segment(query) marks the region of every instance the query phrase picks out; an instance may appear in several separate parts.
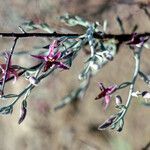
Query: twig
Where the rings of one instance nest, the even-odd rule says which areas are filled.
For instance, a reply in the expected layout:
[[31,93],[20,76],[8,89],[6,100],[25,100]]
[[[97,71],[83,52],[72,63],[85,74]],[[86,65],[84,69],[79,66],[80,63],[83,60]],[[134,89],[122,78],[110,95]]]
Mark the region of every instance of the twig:
[[125,33],[125,32],[122,20],[121,19],[118,15],[116,18],[116,20],[120,28],[121,33]]
[[[13,37],[19,38],[40,37],[64,37],[73,38],[77,38],[82,35],[84,34],[72,34],[66,33],[68,34],[63,33],[59,33],[53,32],[55,33],[0,33],[0,36],[3,37],[8,37],[6,38],[10,37],[8,38]],[[127,41],[131,40],[132,36],[133,36],[131,32],[131,34],[104,34],[102,35],[96,32],[93,35],[94,38],[105,40],[106,39],[115,39],[119,41],[119,43],[127,42]],[[141,37],[150,36],[150,33],[148,32],[144,32],[146,33],[138,33],[137,37]]]
[[24,29],[20,26],[18,27],[22,33],[26,33]]
[[141,54],[143,46],[144,45],[140,45],[142,46],[136,49],[135,50],[134,54],[135,62],[135,68],[132,80],[130,84],[128,97],[127,101],[125,105],[125,108],[121,111],[121,115],[112,123],[114,124],[118,122],[123,118],[124,118],[124,117],[127,112],[131,102],[132,98],[132,93],[134,92],[134,88],[136,80],[138,76],[140,68],[140,62]]
[[4,93],[5,82],[7,77],[7,73],[11,60],[11,58],[13,54],[15,48],[18,38],[17,36],[14,41],[13,48],[12,46],[11,51],[8,57],[9,57],[7,62],[6,63],[6,68],[3,81],[2,84],[1,95],[5,94]]
[[150,147],[150,142],[148,143],[147,143],[145,147],[142,148],[142,150],[148,150]]
[[[144,10],[144,12],[148,17],[150,20],[150,13],[147,8],[148,5],[141,3],[140,5],[139,3],[139,8]],[[150,4],[149,5],[150,7]]]
[[150,80],[148,76],[141,71],[139,69],[139,74],[141,78],[145,83],[150,84]]
[[135,68],[132,81],[130,87],[128,97],[128,99],[125,106],[126,106],[126,109],[124,114],[125,116],[125,112],[126,113],[131,101],[132,95],[133,91],[134,93],[134,88],[136,80],[137,79],[140,68],[140,61],[141,53],[143,46],[143,44],[139,49],[138,47],[138,52],[135,52],[134,59],[135,57]]
[[63,37],[64,36],[69,37],[73,37],[74,38],[80,36],[77,34],[67,34],[59,33],[53,32],[55,33],[0,33],[0,36],[3,37],[10,37],[8,38],[13,37],[23,38],[32,37]]

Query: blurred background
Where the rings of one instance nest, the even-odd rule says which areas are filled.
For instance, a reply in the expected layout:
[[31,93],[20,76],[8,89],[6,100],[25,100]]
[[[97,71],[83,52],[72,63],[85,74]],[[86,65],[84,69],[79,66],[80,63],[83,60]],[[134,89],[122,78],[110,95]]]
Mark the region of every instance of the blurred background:
[[[105,121],[107,117],[115,112],[113,99],[110,106],[106,112],[103,111],[100,101],[95,101],[94,98],[99,92],[97,85],[98,80],[102,82],[107,86],[114,83],[118,84],[122,82],[130,80],[133,72],[134,62],[131,51],[126,45],[122,45],[120,51],[113,61],[107,65],[96,75],[92,79],[89,87],[83,99],[83,100],[71,104],[55,112],[51,110],[60,102],[62,98],[72,90],[79,86],[78,75],[81,71],[85,60],[83,59],[85,55],[81,52],[75,60],[71,69],[63,72],[57,71],[41,82],[39,86],[35,88],[28,99],[28,112],[25,120],[20,126],[18,123],[20,103],[15,106],[13,114],[6,116],[0,116],[0,150],[143,150],[150,141],[150,113],[149,108],[142,105],[134,98],[127,114],[123,131],[120,133],[109,130],[105,131],[98,131],[97,129],[98,125]],[[147,9],[150,13],[150,0],[59,0],[55,1],[49,0],[6,0],[4,1],[0,0],[0,32],[20,32],[18,26],[27,21],[32,20],[37,23],[46,22],[58,32],[71,32],[78,33],[82,32],[82,28],[69,28],[59,21],[59,16],[67,12],[73,15],[78,15],[90,21],[99,21],[101,24],[104,20],[108,20],[108,33],[120,33],[120,31],[116,21],[116,17],[119,16],[123,21],[126,33],[130,33],[132,30],[135,24],[137,24],[138,28],[137,32],[150,32],[150,18],[140,4],[147,5]],[[33,46],[40,46],[45,44],[44,39],[32,39],[26,38],[28,39],[21,39],[17,44],[16,51],[34,51]],[[144,72],[149,75],[150,73],[150,67],[149,59],[150,55],[149,50],[144,49],[142,57],[142,62],[141,67]],[[11,86],[10,83],[6,85],[7,90],[18,94],[27,83],[25,79],[21,78],[15,83],[17,84]],[[15,61],[12,61],[24,66],[31,66],[38,62],[32,61],[30,56],[24,55],[20,56],[14,56]],[[13,43],[12,39],[0,38],[0,51],[10,50]],[[136,86],[137,90],[147,89],[146,85],[139,79],[139,80]],[[126,89],[119,92],[123,98],[123,102],[126,102],[128,89]],[[0,60],[4,61],[1,56]]]

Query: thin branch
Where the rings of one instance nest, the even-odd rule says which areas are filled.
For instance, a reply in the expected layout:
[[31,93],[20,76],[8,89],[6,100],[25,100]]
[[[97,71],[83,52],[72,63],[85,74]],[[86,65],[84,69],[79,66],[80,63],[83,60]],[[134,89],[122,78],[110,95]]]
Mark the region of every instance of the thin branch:
[[148,143],[147,143],[145,147],[142,148],[142,150],[148,150],[150,147],[150,142]]
[[63,37],[64,36],[71,37],[75,38],[73,37],[77,37],[80,35],[78,34],[67,34],[59,33],[53,32],[55,33],[0,33],[0,36],[3,37],[10,37],[8,38],[13,37],[23,38],[32,37]]
[[139,69],[139,74],[141,78],[145,83],[150,84],[150,80],[148,76],[141,71]]
[[[72,34],[66,33],[68,34],[63,33],[59,33],[53,32],[55,33],[0,33],[0,36],[3,37],[8,37],[6,38],[14,37],[19,38],[40,37],[64,37],[73,38],[77,38],[82,35],[84,34]],[[133,36],[131,32],[131,34],[104,34],[102,35],[97,32],[96,31],[93,35],[94,38],[105,40],[106,39],[115,39],[119,41],[119,43],[127,42],[127,41],[131,40],[132,36]],[[138,33],[137,37],[141,37],[150,36],[150,33],[148,32],[144,32],[146,33]]]
[[11,60],[11,58],[13,54],[15,48],[18,38],[17,36],[14,41],[13,48],[12,46],[11,51],[8,57],[9,57],[6,63],[6,68],[3,81],[2,80],[2,84],[1,95],[5,94],[4,93],[5,82],[7,78],[7,74],[8,70]]
[[116,18],[116,20],[119,26],[121,33],[123,33],[124,35],[125,31],[122,20],[121,19],[118,15]]
[[[131,83],[132,83],[130,86],[130,88],[129,92],[128,99],[125,106],[127,107],[125,108],[128,108],[130,104],[132,96],[133,91],[134,93],[134,88],[136,80],[137,79],[140,68],[140,61],[141,53],[143,46],[141,46],[141,49],[140,47],[138,52],[135,52],[135,57],[134,55],[135,59],[135,68],[133,78]],[[127,113],[127,110],[126,111]]]
[[136,80],[138,76],[140,68],[141,53],[142,51],[143,45],[140,45],[142,46],[136,49],[135,50],[134,54],[135,62],[135,67],[133,76],[129,89],[128,97],[127,101],[125,105],[125,110],[124,108],[122,112],[121,110],[121,115],[112,123],[114,124],[118,122],[123,118],[124,118],[124,117],[127,112],[131,102],[132,98],[132,93],[134,92],[134,88],[135,86]]
[[26,33],[24,29],[20,26],[18,27],[19,29],[22,33]]
[[[139,8],[143,10],[144,12],[148,17],[150,20],[150,13],[147,8],[149,6],[147,4],[141,3],[140,5],[139,3]],[[150,2],[149,5],[150,7]]]

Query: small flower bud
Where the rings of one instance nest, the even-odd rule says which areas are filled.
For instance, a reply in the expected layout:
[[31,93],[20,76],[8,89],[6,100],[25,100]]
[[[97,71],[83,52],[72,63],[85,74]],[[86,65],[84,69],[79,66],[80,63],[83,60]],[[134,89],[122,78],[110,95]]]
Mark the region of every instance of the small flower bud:
[[33,76],[29,77],[29,82],[35,86],[37,86],[37,85],[39,81]]
[[20,114],[20,115],[19,119],[18,124],[21,124],[24,120],[26,116],[27,112],[27,102],[24,100],[21,105]]
[[121,132],[123,128],[124,127],[120,127],[116,130],[119,132]]
[[147,91],[143,91],[141,94],[144,99],[150,99],[150,93]]
[[104,53],[105,58],[110,61],[114,60],[113,59],[113,56],[109,53]]
[[111,116],[102,124],[98,127],[98,130],[104,130],[112,125],[113,121],[117,118],[115,117],[117,116],[113,115]]
[[115,97],[116,105],[118,106],[122,104],[122,99],[120,95],[118,95]]

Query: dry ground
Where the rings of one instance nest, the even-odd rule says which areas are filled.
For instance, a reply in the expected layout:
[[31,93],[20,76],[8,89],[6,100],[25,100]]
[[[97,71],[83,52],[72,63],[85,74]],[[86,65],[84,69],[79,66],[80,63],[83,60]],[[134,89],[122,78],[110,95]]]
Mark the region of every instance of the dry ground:
[[[96,75],[92,80],[89,88],[83,100],[75,104],[70,105],[56,112],[52,112],[51,109],[72,89],[78,86],[79,82],[77,78],[82,68],[84,60],[83,61],[84,54],[78,57],[69,71],[59,72],[52,75],[44,81],[34,90],[29,98],[28,113],[26,120],[20,125],[17,124],[19,113],[19,103],[16,107],[13,114],[9,116],[0,116],[0,150],[141,150],[150,140],[150,120],[149,116],[150,112],[148,108],[142,106],[134,99],[127,115],[124,128],[124,130],[120,133],[109,131],[97,131],[97,126],[105,120],[114,110],[114,104],[113,102],[107,112],[102,111],[102,109],[100,101],[94,101],[94,98],[98,93],[97,81],[101,81],[108,85],[114,83],[119,83],[130,79],[133,71],[133,61],[132,54],[128,48],[124,44],[113,62],[104,67],[101,72]],[[0,0],[0,32],[7,32],[18,31],[17,26],[27,20],[45,21],[51,26],[56,28],[56,31],[61,31],[68,28],[62,25],[57,19],[58,17],[66,12],[79,15],[93,21],[98,21],[102,22],[106,18],[109,23],[109,28],[108,32],[115,33],[119,33],[119,29],[115,20],[116,16],[118,15],[123,19],[126,32],[131,32],[132,27],[136,24],[139,24],[138,32],[142,32],[149,31],[150,21],[148,17],[135,3],[140,2],[140,1],[124,0],[71,0],[59,0],[55,1],[45,0],[42,1],[38,0],[6,0],[4,1]],[[17,46],[17,50],[33,50],[33,48],[39,41],[39,45],[45,42],[41,40],[34,40],[26,39],[20,41]],[[142,58],[142,70],[148,74],[150,73],[149,50],[144,50]],[[20,90],[25,85],[25,81],[20,78],[15,86],[7,86],[8,89],[16,93],[16,89]],[[11,47],[12,41],[4,39],[0,39],[0,50],[2,51]],[[17,59],[18,63],[28,66],[32,63],[29,57],[23,56]],[[138,89],[147,88],[140,80],[137,85]],[[121,93],[126,101],[127,89]],[[149,3],[149,0],[140,0],[142,2]],[[80,32],[80,28],[73,31],[77,31]]]

